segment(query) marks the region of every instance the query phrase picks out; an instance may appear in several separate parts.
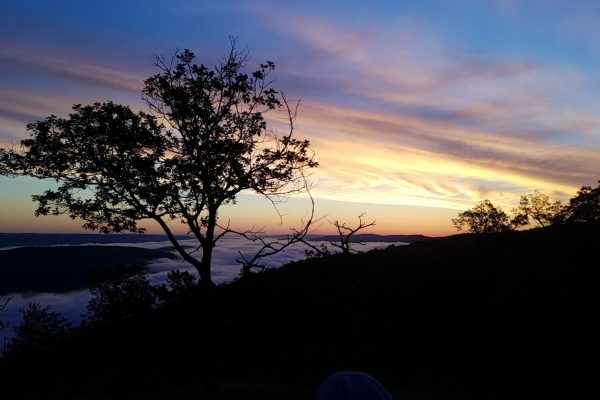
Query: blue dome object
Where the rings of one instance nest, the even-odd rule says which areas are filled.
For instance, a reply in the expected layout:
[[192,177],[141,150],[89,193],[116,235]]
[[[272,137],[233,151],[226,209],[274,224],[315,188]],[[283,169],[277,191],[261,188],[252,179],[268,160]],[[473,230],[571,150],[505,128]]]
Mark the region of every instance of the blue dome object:
[[375,379],[371,376],[362,372],[350,371],[344,371],[333,374],[320,384],[316,392],[314,400],[392,400],[392,397],[386,389]]

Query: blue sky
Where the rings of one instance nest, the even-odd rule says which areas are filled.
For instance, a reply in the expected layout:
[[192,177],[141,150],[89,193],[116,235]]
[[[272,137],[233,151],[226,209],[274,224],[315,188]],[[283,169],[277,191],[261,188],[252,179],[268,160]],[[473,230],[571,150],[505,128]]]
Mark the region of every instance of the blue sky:
[[[296,127],[298,134],[310,139],[321,165],[311,178],[315,184],[313,193],[325,214],[340,213],[348,220],[360,210],[375,209],[382,231],[451,233],[448,216],[485,198],[508,208],[517,204],[520,195],[539,189],[558,199],[568,199],[581,185],[594,185],[600,176],[600,3],[592,1],[347,1],[302,2],[102,1],[5,1],[0,19],[0,141],[6,143],[26,137],[25,124],[52,114],[66,115],[72,104],[111,100],[144,109],[139,93],[144,79],[154,73],[153,54],[168,54],[177,48],[190,48],[210,66],[227,50],[230,35],[251,52],[250,65],[268,59],[276,62],[277,86],[291,98],[302,98]],[[0,178],[0,231],[42,229],[43,222],[33,220],[29,196],[44,187],[37,182]],[[257,207],[249,195],[233,215],[246,215]],[[427,215],[437,215],[439,225],[419,224]],[[62,229],[76,230],[78,225],[61,220]]]

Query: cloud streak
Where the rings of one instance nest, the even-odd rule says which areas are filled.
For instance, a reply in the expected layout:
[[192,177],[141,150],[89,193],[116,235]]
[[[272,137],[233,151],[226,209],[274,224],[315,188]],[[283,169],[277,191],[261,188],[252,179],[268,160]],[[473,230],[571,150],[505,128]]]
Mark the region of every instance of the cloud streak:
[[563,198],[572,195],[578,186],[595,182],[600,164],[600,119],[597,114],[598,99],[586,89],[586,76],[569,67],[553,65],[530,59],[494,59],[449,46],[424,24],[408,24],[408,29],[398,28],[394,32],[359,27],[348,33],[345,26],[271,7],[259,11],[280,34],[288,36],[299,43],[295,48],[297,60],[310,58],[316,51],[319,55],[311,66],[304,68],[305,63],[283,68],[298,94],[306,87],[302,81],[312,82],[301,106],[298,129],[310,135],[321,160],[321,167],[317,174],[322,183],[315,193],[330,198],[463,208],[468,204],[490,195],[503,204],[515,204],[519,195],[535,189],[551,191]]
[[[48,38],[36,36],[35,29],[0,41],[0,67],[5,74],[0,80],[0,140],[24,137],[24,124],[53,113],[63,117],[73,104],[109,99],[143,108],[139,95],[146,63],[138,53],[182,44],[195,50],[209,49],[232,32],[239,34],[239,44],[248,43],[251,52],[263,52],[277,63],[277,85],[291,98],[302,98],[296,126],[299,137],[309,137],[320,160],[320,168],[312,174],[317,184],[313,194],[322,199],[465,209],[485,197],[508,208],[516,204],[520,195],[538,189],[565,200],[582,185],[596,184],[600,162],[600,98],[593,86],[600,83],[579,63],[570,61],[572,39],[595,34],[598,9],[588,12],[586,7],[548,5],[543,18],[531,19],[542,3],[532,6],[517,2],[498,0],[483,12],[490,22],[484,31],[463,24],[481,15],[482,6],[464,3],[459,21],[445,21],[414,5],[378,5],[357,16],[355,6],[345,4],[333,13],[331,8],[261,3],[205,5],[192,2],[169,8],[168,21],[204,20],[201,31],[189,24],[171,24],[172,31],[152,28],[166,19],[160,10],[147,10],[124,29],[109,15],[99,16],[94,28],[60,13],[60,18],[48,18],[50,11],[36,13],[26,26],[39,28]],[[557,56],[540,57],[532,40],[523,51],[507,27],[541,40],[564,39]],[[19,29],[13,18],[5,17],[5,31]],[[586,42],[584,51],[593,52],[591,44]],[[485,40],[472,40],[474,35],[483,35]],[[483,47],[472,46],[474,42],[484,43]],[[385,9],[390,15],[377,15]]]
[[73,61],[78,57],[74,54],[69,54],[65,56],[51,55],[46,52],[41,53],[24,50],[16,49],[14,45],[0,44],[0,62],[12,65],[15,67],[27,69],[32,72],[42,73],[77,82],[139,93],[143,86],[143,78],[123,71],[88,63]]

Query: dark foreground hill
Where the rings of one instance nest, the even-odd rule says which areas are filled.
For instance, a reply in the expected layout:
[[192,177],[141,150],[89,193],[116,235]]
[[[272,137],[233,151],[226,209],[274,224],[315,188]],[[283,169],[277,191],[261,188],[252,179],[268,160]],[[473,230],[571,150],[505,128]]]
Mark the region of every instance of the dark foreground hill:
[[202,291],[133,321],[77,331],[65,345],[40,355],[5,361],[0,367],[0,379],[4,379],[3,397],[107,399],[118,398],[171,399],[203,399],[210,392],[220,399],[310,399],[319,382],[337,370],[358,370],[370,373],[388,387],[396,399],[568,399],[599,398],[598,361],[600,342],[598,249],[600,245],[599,226],[575,226],[501,234],[480,238],[463,235],[345,257],[338,256],[299,262],[209,291]]

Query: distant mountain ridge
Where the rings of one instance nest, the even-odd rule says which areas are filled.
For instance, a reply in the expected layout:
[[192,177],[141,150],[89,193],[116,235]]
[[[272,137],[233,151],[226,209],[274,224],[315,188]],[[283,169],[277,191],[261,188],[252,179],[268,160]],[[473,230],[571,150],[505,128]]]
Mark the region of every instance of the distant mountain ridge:
[[[124,243],[140,243],[168,241],[167,235],[157,234],[114,234],[108,235],[104,234],[82,233],[0,233],[0,248],[13,247],[31,247],[57,245],[107,244]],[[355,234],[352,238],[352,242],[395,242],[416,243],[432,239],[432,237],[418,234],[404,235]],[[306,238],[313,241],[339,241],[338,235],[311,235]],[[177,238],[183,240],[194,238],[184,235],[178,235]]]
[[106,268],[125,265],[143,266],[148,261],[160,258],[176,259],[176,256],[171,253],[155,249],[147,249],[135,247],[117,246],[57,246],[55,247],[25,247],[0,251],[0,296],[10,293],[31,292],[52,292],[59,293],[82,289],[88,286],[90,273]]
[[[67,233],[0,233],[0,248],[7,247],[30,247],[56,245],[72,245],[91,244],[138,243],[168,241],[168,239],[165,235],[151,234],[113,234],[109,235],[105,234]],[[187,239],[187,235],[176,236],[181,239]]]
[[[395,242],[414,243],[426,241],[433,239],[433,237],[418,234],[406,235],[389,235],[367,234],[356,234],[351,237],[351,242]],[[331,241],[335,242],[340,240],[338,235],[322,235],[320,236],[310,236],[308,240],[317,241]]]

